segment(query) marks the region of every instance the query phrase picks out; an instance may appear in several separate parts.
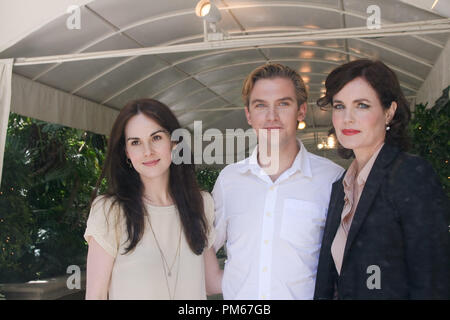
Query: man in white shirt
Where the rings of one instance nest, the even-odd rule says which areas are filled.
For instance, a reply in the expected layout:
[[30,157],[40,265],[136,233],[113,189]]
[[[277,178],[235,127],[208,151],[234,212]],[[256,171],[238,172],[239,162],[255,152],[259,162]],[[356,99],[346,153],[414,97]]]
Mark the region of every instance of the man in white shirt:
[[[257,68],[247,77],[243,87],[243,98],[246,106],[245,111],[248,122],[257,133],[258,144],[250,157],[239,162],[227,166],[221,171],[212,193],[215,201],[216,221],[215,219],[216,237],[214,245],[216,251],[226,244],[227,259],[225,266],[222,287],[224,299],[313,299],[319,253],[332,185],[342,174],[344,169],[329,160],[309,153],[296,137],[297,123],[305,118],[307,106],[307,93],[303,80],[297,72],[285,66],[277,64],[267,64]],[[273,132],[278,136],[276,148],[279,152],[279,160],[275,171],[267,170],[265,155],[273,156],[270,152],[270,142],[268,152],[262,152],[262,137]]]

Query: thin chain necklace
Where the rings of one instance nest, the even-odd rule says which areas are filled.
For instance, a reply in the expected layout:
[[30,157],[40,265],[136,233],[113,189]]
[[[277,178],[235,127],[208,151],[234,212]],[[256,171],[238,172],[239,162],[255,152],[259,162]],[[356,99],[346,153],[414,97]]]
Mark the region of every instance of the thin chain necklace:
[[[164,273],[165,277],[170,300],[174,300],[178,279],[179,272],[181,245],[181,232],[182,230],[180,226],[180,229],[177,250],[175,256],[171,266],[170,267],[160,246],[155,233],[152,226],[149,215],[147,215],[148,221],[153,235],[156,243],[159,250],[163,266]],[[173,268],[175,263],[178,259],[177,267],[177,271],[174,288],[173,292],[173,296],[170,289],[169,281],[168,277],[171,277]]]

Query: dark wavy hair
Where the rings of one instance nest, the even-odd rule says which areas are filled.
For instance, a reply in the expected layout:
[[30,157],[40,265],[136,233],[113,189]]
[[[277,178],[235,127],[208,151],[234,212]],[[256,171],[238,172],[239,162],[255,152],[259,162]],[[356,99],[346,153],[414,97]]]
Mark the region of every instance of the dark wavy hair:
[[[130,102],[121,110],[114,123],[109,139],[105,163],[93,194],[91,204],[96,196],[102,180],[106,178],[108,187],[105,196],[113,199],[113,205],[118,203],[123,210],[126,221],[128,237],[128,246],[125,250],[125,254],[133,250],[142,238],[145,227],[145,217],[147,213],[143,201],[143,184],[137,171],[128,165],[125,149],[125,126],[134,115],[142,114],[154,120],[171,134],[180,127],[178,120],[169,108],[159,101],[152,99],[138,99]],[[169,190],[178,210],[184,234],[191,249],[197,255],[201,254],[207,243],[208,226],[204,210],[202,195],[196,179],[194,161],[183,163],[177,165],[172,162],[169,168]],[[194,157],[189,149],[191,161]],[[187,151],[182,149],[180,156]],[[183,138],[181,137],[176,143],[180,143]]]
[[[328,76],[325,82],[326,94],[318,100],[317,105],[322,109],[329,109],[332,105],[334,96],[348,83],[356,78],[360,77],[367,81],[377,94],[383,108],[388,110],[394,100],[397,104],[397,108],[393,118],[389,124],[390,130],[386,132],[385,143],[396,146],[406,152],[410,146],[410,140],[407,131],[407,127],[411,117],[409,105],[402,91],[396,74],[387,66],[382,62],[377,60],[359,59],[342,65],[334,69]],[[338,154],[342,157],[346,159],[354,157],[353,150],[344,148],[339,142],[338,147]]]

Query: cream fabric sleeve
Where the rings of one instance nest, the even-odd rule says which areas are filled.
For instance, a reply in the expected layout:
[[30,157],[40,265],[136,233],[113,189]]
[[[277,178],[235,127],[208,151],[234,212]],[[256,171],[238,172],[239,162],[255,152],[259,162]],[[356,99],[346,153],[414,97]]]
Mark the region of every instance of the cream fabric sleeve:
[[215,216],[214,211],[214,201],[212,197],[208,192],[202,190],[202,194],[204,203],[204,209],[207,220],[209,231],[207,239],[208,242],[207,247],[208,249],[211,248],[214,243],[216,236],[216,234],[214,226],[214,220]]
[[117,225],[120,212],[119,208],[119,204],[115,204],[112,208],[113,199],[102,196],[98,196],[93,202],[87,222],[87,226],[84,235],[87,242],[91,235],[104,250],[114,258],[117,256],[119,245],[119,241],[120,237],[118,233],[118,227]]

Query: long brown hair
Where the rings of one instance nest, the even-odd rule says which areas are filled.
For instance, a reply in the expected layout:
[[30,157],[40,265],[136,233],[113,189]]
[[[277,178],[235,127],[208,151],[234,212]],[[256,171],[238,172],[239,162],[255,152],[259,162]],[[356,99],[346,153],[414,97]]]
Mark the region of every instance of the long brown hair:
[[[125,254],[133,250],[142,238],[144,232],[146,211],[143,201],[143,184],[137,171],[128,165],[125,150],[125,127],[130,118],[138,114],[142,114],[154,120],[171,134],[180,127],[178,120],[169,108],[159,101],[152,99],[138,99],[130,102],[122,109],[114,123],[108,142],[108,148],[105,163],[100,177],[97,183],[92,199],[93,200],[97,194],[101,181],[106,178],[108,187],[105,196],[115,199],[113,203],[119,203],[126,219],[128,238],[128,245],[125,249]],[[169,190],[178,210],[184,234],[191,249],[197,255],[201,254],[207,243],[208,227],[204,211],[203,200],[196,178],[193,161],[187,164],[183,163],[177,165],[172,162],[169,168]],[[187,151],[182,149],[180,156]],[[192,161],[193,154],[188,150]],[[183,138],[181,137],[177,143],[181,142]]]

